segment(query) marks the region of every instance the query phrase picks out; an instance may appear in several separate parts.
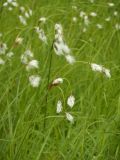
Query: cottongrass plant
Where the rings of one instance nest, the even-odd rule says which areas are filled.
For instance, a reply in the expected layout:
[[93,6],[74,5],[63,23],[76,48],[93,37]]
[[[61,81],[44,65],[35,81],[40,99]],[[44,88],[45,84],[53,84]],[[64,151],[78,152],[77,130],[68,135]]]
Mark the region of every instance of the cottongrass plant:
[[17,45],[21,45],[23,42],[23,38],[21,37],[17,37],[15,40],[15,44]]
[[0,55],[5,55],[6,51],[8,48],[6,43],[1,43],[0,46]]
[[63,29],[61,24],[55,24],[55,39],[53,45],[54,50],[57,55],[59,56],[63,55],[69,64],[74,64],[75,62],[75,58],[71,55],[71,51],[67,44],[66,43],[63,38]]
[[57,86],[63,83],[63,78],[58,78],[54,80],[53,79],[52,83],[49,84],[48,89],[50,89],[55,86]]
[[32,87],[36,88],[39,87],[40,81],[41,79],[39,75],[32,75],[30,76],[29,77],[29,81]]
[[13,57],[14,55],[15,54],[11,51],[6,54],[6,55],[9,59]]
[[[119,129],[119,106],[120,102],[119,93],[119,48],[118,43],[120,26],[117,2],[111,5],[112,1],[102,3],[95,0],[90,0],[86,2],[71,1],[71,4],[66,1],[58,0],[53,6],[50,1],[46,2],[34,1],[24,2],[24,6],[18,5],[19,14],[13,11],[12,19],[6,18],[7,13],[4,5],[1,16],[1,31],[3,34],[0,46],[0,79],[1,95],[0,99],[1,109],[0,141],[1,147],[1,159],[15,160],[19,159],[44,160],[68,159],[73,160],[81,159],[82,160],[86,159],[101,160],[119,159],[119,145],[118,141]],[[13,18],[17,21],[18,15],[20,22],[26,27],[17,25],[17,27],[11,24]],[[10,3],[15,2],[11,0],[7,0],[6,8],[10,10],[14,8]],[[33,22],[28,26],[28,21],[33,15]],[[66,42],[64,34],[65,30],[69,38]],[[6,63],[13,58],[11,67]],[[67,62],[61,61],[64,59],[58,60],[58,56],[63,57]],[[31,47],[37,55],[35,56],[31,49],[25,49]],[[6,27],[6,23],[2,24],[6,19],[9,25]],[[107,77],[102,79],[95,74]],[[44,44],[44,48],[39,41],[39,39]],[[39,18],[40,14],[45,16]],[[26,77],[28,82],[26,88]],[[105,67],[110,66],[110,69]],[[28,3],[32,5],[27,6]],[[38,38],[35,37],[37,33]],[[34,14],[32,15],[32,9]],[[97,63],[102,63],[103,65]]]
[[66,112],[65,115],[66,113],[66,119],[72,123],[74,123],[74,118],[70,113]]
[[110,70],[106,68],[101,65],[95,64],[96,63],[91,63],[91,67],[93,71],[99,72],[105,74],[105,75],[107,78],[111,78]]
[[38,35],[39,39],[46,44],[47,44],[47,38],[43,29],[39,27],[35,27],[35,30]]
[[[110,11],[111,9],[112,15],[111,14],[107,15],[109,16],[105,18],[105,21],[101,22],[100,23],[99,18],[96,17],[99,17],[99,13],[98,13],[95,11],[93,11],[89,12],[84,9],[85,10],[79,10],[76,6],[75,12],[76,10],[75,17],[74,15],[72,21],[75,23],[79,23],[77,24],[81,26],[81,31],[84,33],[89,32],[90,29],[92,29],[90,28],[95,26],[100,30],[101,30],[105,27],[105,23],[109,22],[113,19],[117,19],[115,20],[118,21],[117,16],[118,18],[118,11],[113,9],[115,8],[113,7],[117,7],[115,3],[110,2],[106,3],[106,9],[107,7]],[[119,30],[119,22],[115,24],[114,25],[116,30]],[[95,3],[97,2],[95,1],[89,1],[94,4]],[[96,19],[96,24],[94,23],[94,19]],[[79,15],[77,17],[76,14],[78,14],[79,11]]]
[[71,109],[74,105],[75,103],[75,97],[72,95],[68,97],[67,101],[68,107],[69,105]]
[[62,112],[62,108],[63,109],[61,100],[58,100],[57,105],[56,113],[58,113],[58,114]]
[[40,17],[38,22],[38,26],[35,27],[35,31],[38,35],[38,37],[43,43],[47,44],[47,37],[44,30],[44,26],[46,22],[47,19],[44,17]]
[[15,54],[11,51],[9,51],[9,50],[6,43],[2,43],[1,41],[0,48],[0,65],[4,65],[5,64],[7,60],[11,60],[11,59],[14,55]]
[[7,1],[3,3],[3,7],[5,7],[10,11],[11,11],[15,8],[18,7],[18,4],[16,0],[7,0]]
[[21,23],[26,26],[27,25],[27,21],[32,15],[32,11],[29,7],[29,9],[25,9],[25,7],[21,6],[19,7],[20,13],[20,15],[18,16]]
[[[27,50],[24,52],[25,53],[21,55],[21,62],[25,65],[26,69],[26,71],[30,72],[29,73],[33,70],[38,70],[39,68],[39,63],[35,58],[34,60],[34,55],[32,51],[31,50]],[[40,82],[41,78],[40,76],[35,74],[36,75],[30,75],[29,78],[30,85],[35,88],[39,87]]]
[[[74,123],[74,116],[73,118],[72,114],[68,113],[70,112],[63,111],[63,107],[62,102],[61,100],[58,100],[57,104],[56,113],[58,114],[62,113],[65,114],[66,119],[71,123]],[[70,95],[67,100],[67,105],[72,109],[75,103],[75,97],[72,95]]]

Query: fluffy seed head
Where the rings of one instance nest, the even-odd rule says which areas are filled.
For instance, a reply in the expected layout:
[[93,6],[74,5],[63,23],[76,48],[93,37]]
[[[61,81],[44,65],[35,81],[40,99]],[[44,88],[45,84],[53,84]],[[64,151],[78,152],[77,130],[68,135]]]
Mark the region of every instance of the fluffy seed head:
[[108,3],[109,8],[110,7],[114,7],[116,5],[113,3]]
[[56,112],[58,113],[62,112],[62,102],[59,100],[57,103],[57,107]]
[[92,12],[91,11],[90,16],[95,17],[97,16],[97,13],[96,12]]
[[10,58],[14,56],[14,53],[13,52],[9,52],[5,55],[9,58]]
[[7,46],[6,43],[1,43],[0,46],[0,55],[5,54],[6,50],[7,50]]
[[27,25],[26,19],[21,15],[19,15],[19,19],[20,21],[23,25]]
[[33,69],[38,69],[39,67],[39,62],[36,60],[32,60],[27,64],[26,69],[28,71],[29,71]]
[[72,95],[68,97],[67,102],[68,106],[71,108],[74,106],[75,102],[75,97]]
[[80,12],[80,17],[82,18],[87,14],[83,11]]
[[57,85],[63,83],[63,79],[62,78],[59,78],[55,79],[52,83],[52,85]]
[[116,11],[115,10],[113,14],[115,15],[113,16],[118,16],[118,12]]
[[104,75],[108,78],[111,78],[110,70],[106,68],[101,65],[95,64],[96,63],[91,63],[91,67],[93,71],[102,72],[100,73],[106,74]]
[[95,26],[99,29],[102,29],[104,27],[100,24],[98,24]]
[[108,22],[111,20],[111,17],[108,17],[104,20]]
[[31,50],[26,50],[24,53],[27,57],[32,58],[33,56],[33,52],[32,54]]
[[77,17],[73,17],[72,20],[73,22],[77,22]]
[[70,113],[66,112],[66,116],[67,120],[71,122],[72,124],[74,122],[74,118]]
[[55,24],[55,30],[57,31],[61,30],[62,32],[63,28],[62,30],[62,25],[60,24]]
[[117,30],[120,30],[120,24],[117,23],[115,26],[116,31]]
[[23,40],[23,38],[21,37],[17,37],[15,41],[16,44],[22,44]]
[[0,65],[4,65],[5,63],[5,62],[1,57],[0,59]]
[[103,72],[102,71],[102,66],[94,63],[91,63],[91,67],[93,71]]
[[68,63],[70,64],[74,64],[75,62],[75,58],[74,57],[70,55],[66,55],[65,57]]
[[45,17],[41,17],[39,20],[39,22],[45,23],[46,22],[46,18]]
[[30,81],[31,86],[35,88],[39,86],[40,82],[41,79],[39,75],[31,75],[29,78],[29,83]]
[[24,54],[21,55],[21,62],[24,64],[28,64],[29,59],[33,58],[33,54],[30,50],[26,50],[24,53]]

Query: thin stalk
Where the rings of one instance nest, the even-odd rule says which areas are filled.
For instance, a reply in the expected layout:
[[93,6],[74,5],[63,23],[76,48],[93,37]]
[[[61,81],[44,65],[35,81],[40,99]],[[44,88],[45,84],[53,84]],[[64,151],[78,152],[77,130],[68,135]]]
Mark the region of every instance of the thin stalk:
[[46,95],[45,99],[46,97],[45,101],[46,105],[45,104],[44,115],[44,128],[43,126],[44,130],[46,126],[46,121],[47,109],[48,99],[48,95],[49,91],[48,88],[50,81],[50,77],[52,64],[52,54],[53,44],[52,42],[52,46],[49,53],[50,54],[50,58],[49,67],[48,74],[47,78],[48,76],[47,81],[46,90],[47,90]]

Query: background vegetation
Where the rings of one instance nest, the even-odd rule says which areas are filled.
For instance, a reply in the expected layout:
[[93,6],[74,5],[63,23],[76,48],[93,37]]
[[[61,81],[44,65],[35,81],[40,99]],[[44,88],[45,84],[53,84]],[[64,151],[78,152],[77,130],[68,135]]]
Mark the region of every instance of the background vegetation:
[[[115,25],[120,23],[120,2],[117,0],[111,1],[116,5],[113,7],[108,7],[108,0],[95,0],[94,4],[87,0],[18,0],[19,5],[31,8],[33,12],[33,14],[24,27],[20,22],[18,17],[19,11],[17,7],[10,11],[3,7],[4,0],[0,0],[0,32],[3,34],[0,38],[1,42],[7,43],[8,49],[14,52],[14,55],[11,60],[7,60],[4,66],[0,66],[0,159],[3,160],[120,160],[120,30],[115,29]],[[72,54],[76,60],[75,64],[71,65],[67,63],[63,56],[57,56],[51,47],[54,39],[54,25],[59,22],[63,27],[64,37],[66,42],[71,49]],[[24,65],[21,64],[20,57],[26,49],[31,49],[35,57],[40,63],[40,67],[38,73],[41,77],[40,87],[36,88],[31,87],[28,81],[29,72],[26,72]],[[75,105],[72,110],[68,109],[76,121],[72,124],[66,120],[65,114],[56,114],[56,104],[59,99],[65,100],[64,108],[67,110],[66,100],[72,93],[75,97]],[[48,39],[48,43],[47,45],[39,40],[34,28],[38,23],[39,17],[46,17],[47,21],[44,25],[44,30]],[[86,64],[78,61],[91,62],[103,65],[111,70],[111,78],[109,79],[99,73],[93,72],[88,64]],[[90,17],[90,22],[86,32],[83,32],[84,25],[79,15],[80,11],[84,11],[88,14],[91,12],[97,12],[97,17]],[[50,83],[57,77],[61,77],[65,79],[63,84],[48,91],[47,87],[48,83],[48,76],[50,76]],[[23,37],[24,39],[22,44],[14,47],[14,43],[17,36]],[[52,53],[52,58],[50,74],[49,75],[50,56]],[[96,24],[102,24],[103,28],[99,30],[96,26]],[[114,17],[113,13],[117,10],[119,15]],[[108,23],[105,19],[110,16],[112,18]],[[77,17],[77,21],[73,22],[73,17]],[[71,6],[77,6],[76,10]],[[47,102],[46,99],[46,93],[47,95]]]

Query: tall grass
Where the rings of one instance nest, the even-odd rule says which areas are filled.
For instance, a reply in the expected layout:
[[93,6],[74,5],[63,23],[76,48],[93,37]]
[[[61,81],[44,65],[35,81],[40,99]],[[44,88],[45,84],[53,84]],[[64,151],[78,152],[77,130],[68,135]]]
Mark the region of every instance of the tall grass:
[[[20,13],[18,7],[14,8],[12,11],[8,11],[7,7],[3,7],[4,0],[0,0],[0,33],[4,34],[0,38],[0,43],[7,43],[8,50],[14,52],[14,56],[10,60],[5,58],[5,65],[0,65],[0,160],[120,160],[120,72],[120,30],[115,28],[115,24],[120,24],[120,2],[116,0],[109,2],[114,2],[115,7],[108,7],[108,0],[95,0],[94,4],[87,0],[18,0],[19,5],[32,9],[33,15],[27,21],[27,26],[21,24],[18,17]],[[54,36],[54,25],[59,22],[63,28],[63,32],[65,41],[70,48],[73,55],[77,61],[72,65],[68,64],[64,57],[56,55],[53,48]],[[36,71],[27,72],[24,65],[21,64],[20,57],[28,48],[34,53],[34,57],[40,62],[40,68]],[[38,21],[40,17],[46,17],[46,23],[42,26],[48,39],[47,44],[39,40],[38,36],[35,31],[34,27],[38,25]],[[90,63],[100,64],[111,70],[111,78],[107,78],[101,73],[93,72],[90,66]],[[87,15],[91,12],[97,12],[97,17],[89,17],[90,23],[86,28],[86,32],[83,32],[84,26],[84,21],[79,17],[80,11],[84,11]],[[40,84],[38,88],[33,88],[29,83],[28,78],[31,74],[38,74],[41,78]],[[62,84],[52,87],[49,91],[48,86],[59,76],[65,81]],[[67,104],[67,99],[72,94],[75,98],[75,104],[71,110]],[[62,101],[64,112],[59,114],[56,113],[56,107],[58,100]],[[67,120],[64,111],[69,112],[74,118],[74,123],[71,123]],[[24,42],[20,45],[15,45],[15,41],[16,37],[22,37]],[[104,27],[100,30],[95,25],[100,24]],[[109,16],[112,18],[108,23],[105,19]],[[118,16],[114,16],[114,11],[118,11]],[[73,22],[73,17],[77,17],[77,21]],[[76,9],[71,6],[76,6]]]

